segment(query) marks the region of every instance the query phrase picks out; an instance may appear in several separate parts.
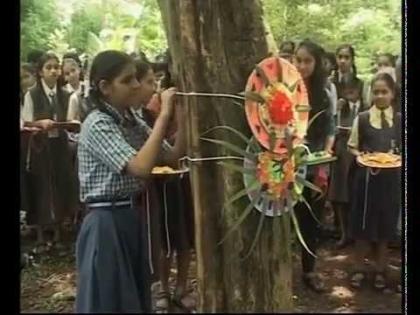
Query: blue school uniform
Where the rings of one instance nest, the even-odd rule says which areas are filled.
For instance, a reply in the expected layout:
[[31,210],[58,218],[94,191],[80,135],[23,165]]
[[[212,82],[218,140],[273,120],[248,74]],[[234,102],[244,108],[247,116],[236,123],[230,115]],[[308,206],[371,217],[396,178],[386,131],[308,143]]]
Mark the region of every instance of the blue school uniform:
[[148,137],[144,122],[129,110],[126,118],[108,104],[103,104],[104,108],[90,113],[82,127],[78,147],[80,194],[81,200],[89,211],[84,220],[77,240],[76,253],[76,260],[78,276],[76,306],[76,313],[105,313],[109,312],[124,313],[151,312],[150,275],[147,263],[148,261],[145,223],[140,220],[140,207],[137,195],[145,189],[145,182],[124,172],[126,165],[137,153]]

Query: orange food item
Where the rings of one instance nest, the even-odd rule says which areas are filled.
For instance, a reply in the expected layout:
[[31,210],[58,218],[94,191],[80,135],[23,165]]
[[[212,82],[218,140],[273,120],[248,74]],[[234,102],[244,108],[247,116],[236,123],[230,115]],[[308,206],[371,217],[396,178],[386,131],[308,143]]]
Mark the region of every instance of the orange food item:
[[164,166],[162,167],[154,167],[152,170],[152,174],[170,174],[175,172],[176,171],[172,168],[168,166]]

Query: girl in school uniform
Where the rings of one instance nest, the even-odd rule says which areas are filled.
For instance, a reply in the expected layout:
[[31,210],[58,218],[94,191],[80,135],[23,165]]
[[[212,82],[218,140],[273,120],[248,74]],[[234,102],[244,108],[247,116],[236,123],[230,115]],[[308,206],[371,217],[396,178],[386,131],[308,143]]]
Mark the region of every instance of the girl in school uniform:
[[68,139],[65,131],[54,128],[54,121],[65,122],[69,95],[58,83],[60,69],[58,57],[52,53],[46,53],[40,58],[37,71],[37,84],[26,93],[21,117],[26,124],[34,123],[40,125],[45,132],[39,133],[31,137],[26,167],[28,171],[28,189],[31,193],[31,201],[28,206],[28,224],[37,226],[37,241],[41,246],[44,242],[44,230],[48,227],[52,227],[54,232],[53,243],[57,244],[60,240],[60,225],[66,217],[71,216],[77,201],[75,176],[73,176],[72,165],[69,152]]
[[23,106],[23,100],[26,93],[29,89],[35,85],[36,81],[36,71],[34,66],[28,63],[22,63],[20,69],[20,98],[21,110]]
[[[20,209],[27,211],[28,197],[28,193],[26,185],[26,161],[28,142],[29,135],[33,132],[38,130],[38,128],[25,126],[25,124],[22,118],[22,115],[20,115],[20,170],[20,187],[21,205]],[[31,64],[27,63],[22,63],[20,67],[20,113],[23,107],[23,100],[24,96],[27,92],[36,82],[35,68]]]
[[[323,63],[324,51],[319,45],[308,40],[304,40],[298,47],[295,53],[295,64],[303,79],[308,90],[309,102],[311,109],[309,115],[309,119],[318,113],[322,112],[312,124],[307,131],[306,141],[311,152],[322,151],[324,150],[331,153],[335,135],[335,125],[333,109],[333,104],[327,92],[327,77]],[[308,167],[308,172],[307,179],[314,183],[324,191],[323,197],[318,195],[311,190],[305,188],[303,192],[304,197],[308,202],[317,218],[320,218],[322,212],[325,205],[325,195],[327,191],[328,181],[328,170],[326,166],[322,165],[320,166]],[[320,227],[303,202],[296,205],[296,213],[304,240],[312,252],[316,253],[320,240],[321,232]],[[303,280],[306,285],[311,289],[317,292],[321,292],[325,291],[325,286],[323,281],[319,274],[315,272],[315,258],[302,247],[302,258]]]
[[[386,53],[380,53],[376,58],[376,63],[375,68],[376,74],[383,73],[387,73],[392,77],[395,82],[397,82],[394,56],[392,54]],[[399,112],[401,111],[401,110],[399,94],[398,92],[396,96],[396,100],[394,103],[394,109]],[[371,97],[372,95],[370,91],[370,86],[372,85],[369,85],[367,91],[367,95],[366,99],[368,104],[372,105],[372,99]]]
[[[187,173],[180,176],[167,179],[158,179],[154,181],[158,202],[157,206],[159,223],[159,230],[156,238],[159,242],[159,252],[157,273],[160,281],[160,290],[158,291],[156,303],[156,310],[161,311],[168,311],[171,302],[186,312],[190,312],[195,306],[195,300],[188,292],[188,271],[191,259],[191,249],[193,249],[194,229],[193,231],[194,224],[192,200],[189,177]],[[148,122],[152,127],[161,110],[161,104],[156,93],[143,109],[143,113],[148,116]],[[160,93],[171,86],[171,80],[168,63],[153,64],[153,69],[157,72],[162,72],[157,92]],[[169,289],[169,275],[171,262],[176,251],[176,263],[177,278],[175,290],[172,295]],[[171,145],[176,138],[179,124],[177,120],[173,119],[170,123],[165,138]],[[155,72],[144,63],[137,63],[138,74],[142,74],[147,68],[149,75]]]
[[[363,261],[366,251],[366,247],[370,245],[375,254],[374,288],[382,291],[386,286],[387,246],[388,242],[395,239],[398,218],[401,208],[401,169],[382,169],[376,170],[360,166],[356,168],[351,192],[352,200],[349,227],[349,235],[356,241],[355,254],[355,268],[351,278],[351,285],[356,288],[360,288],[367,277],[363,267]],[[395,82],[389,74],[382,73],[376,75],[372,81],[371,87],[373,106],[367,111],[360,113],[354,122],[348,144],[350,152],[356,156],[366,152],[398,152],[401,147],[401,114],[394,111],[392,104],[395,100]]]
[[[157,165],[168,165],[176,167],[178,159],[185,153],[185,131],[181,127],[173,147],[162,146],[166,129],[174,111],[174,89],[167,90],[161,94],[162,109],[149,135],[145,123],[131,108],[138,102],[139,94],[154,89],[154,80],[137,81],[135,63],[131,57],[124,53],[116,51],[103,51],[94,58],[90,73],[91,90],[89,96],[96,107],[87,117],[82,126],[78,148],[80,191],[80,197],[88,212],[84,219],[77,239],[76,256],[78,279],[77,286],[76,313],[138,313],[151,311],[150,287],[147,260],[148,252],[144,227],[140,220],[141,206],[138,201],[138,195],[145,190],[145,185],[153,167]],[[178,105],[175,114],[184,120],[184,109]]]
[[[344,79],[346,75],[351,75],[357,78],[357,68],[355,64],[355,60],[356,54],[354,49],[351,45],[347,44],[343,44],[336,49],[337,69],[333,77],[333,81],[337,89],[338,99],[343,98],[343,85]],[[364,82],[359,78],[359,82],[360,95],[362,95],[362,100],[363,108],[368,108],[363,96],[365,88],[364,87]]]
[[351,75],[344,76],[343,87],[343,98],[339,105],[337,117],[337,121],[338,127],[334,147],[334,152],[338,159],[332,165],[328,199],[331,203],[334,211],[335,216],[339,225],[340,239],[336,245],[338,249],[347,245],[347,219],[349,212],[348,206],[349,204],[349,173],[354,160],[354,156],[348,152],[347,147],[351,127],[355,118],[362,109],[360,90],[360,83],[359,79]]

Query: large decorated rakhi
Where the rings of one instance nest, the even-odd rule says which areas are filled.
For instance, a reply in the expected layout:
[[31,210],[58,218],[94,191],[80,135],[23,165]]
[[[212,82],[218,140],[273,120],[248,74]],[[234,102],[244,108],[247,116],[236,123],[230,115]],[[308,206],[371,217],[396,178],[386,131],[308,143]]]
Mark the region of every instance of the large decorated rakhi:
[[[255,238],[246,257],[251,253],[256,244],[263,226],[264,218],[281,216],[289,211],[299,240],[306,249],[312,254],[303,240],[293,208],[297,202],[303,202],[316,220],[311,208],[302,193],[305,187],[321,193],[321,189],[305,179],[308,165],[316,165],[332,162],[335,158],[325,152],[315,152],[311,153],[304,143],[306,132],[313,120],[317,118],[319,114],[308,120],[309,113],[308,96],[303,80],[295,67],[285,60],[277,57],[270,57],[259,63],[249,77],[245,92],[245,109],[248,122],[253,134],[250,139],[239,131],[227,126],[218,126],[208,130],[205,134],[220,128],[233,133],[244,142],[244,147],[223,140],[201,137],[202,140],[221,145],[236,156],[229,156],[206,158],[201,160],[221,160],[218,164],[232,171],[241,173],[244,181],[244,188],[233,195],[224,204],[223,211],[230,211],[232,204],[247,196],[249,201],[241,213],[238,219],[224,236],[222,243],[256,208],[261,214]],[[236,95],[185,92],[178,95],[242,98]],[[227,160],[242,160],[241,164]],[[286,218],[283,222],[288,223]]]
[[245,107],[247,119],[254,136],[263,147],[275,153],[282,154],[287,152],[285,141],[285,130],[288,128],[292,138],[293,145],[298,145],[303,141],[308,125],[308,115],[309,109],[307,91],[303,81],[299,73],[295,67],[284,59],[276,57],[271,57],[264,60],[257,65],[249,77],[246,87],[245,94]]

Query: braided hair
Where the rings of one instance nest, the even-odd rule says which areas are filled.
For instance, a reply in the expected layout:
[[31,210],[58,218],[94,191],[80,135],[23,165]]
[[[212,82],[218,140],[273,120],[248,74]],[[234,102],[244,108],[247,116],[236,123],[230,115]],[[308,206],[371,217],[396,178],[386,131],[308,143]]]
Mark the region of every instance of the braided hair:
[[352,68],[353,74],[356,78],[357,76],[357,68],[355,64],[355,59],[356,55],[355,50],[353,46],[349,44],[341,44],[336,50],[336,55],[338,55],[340,51],[344,49],[348,50],[352,59]]

